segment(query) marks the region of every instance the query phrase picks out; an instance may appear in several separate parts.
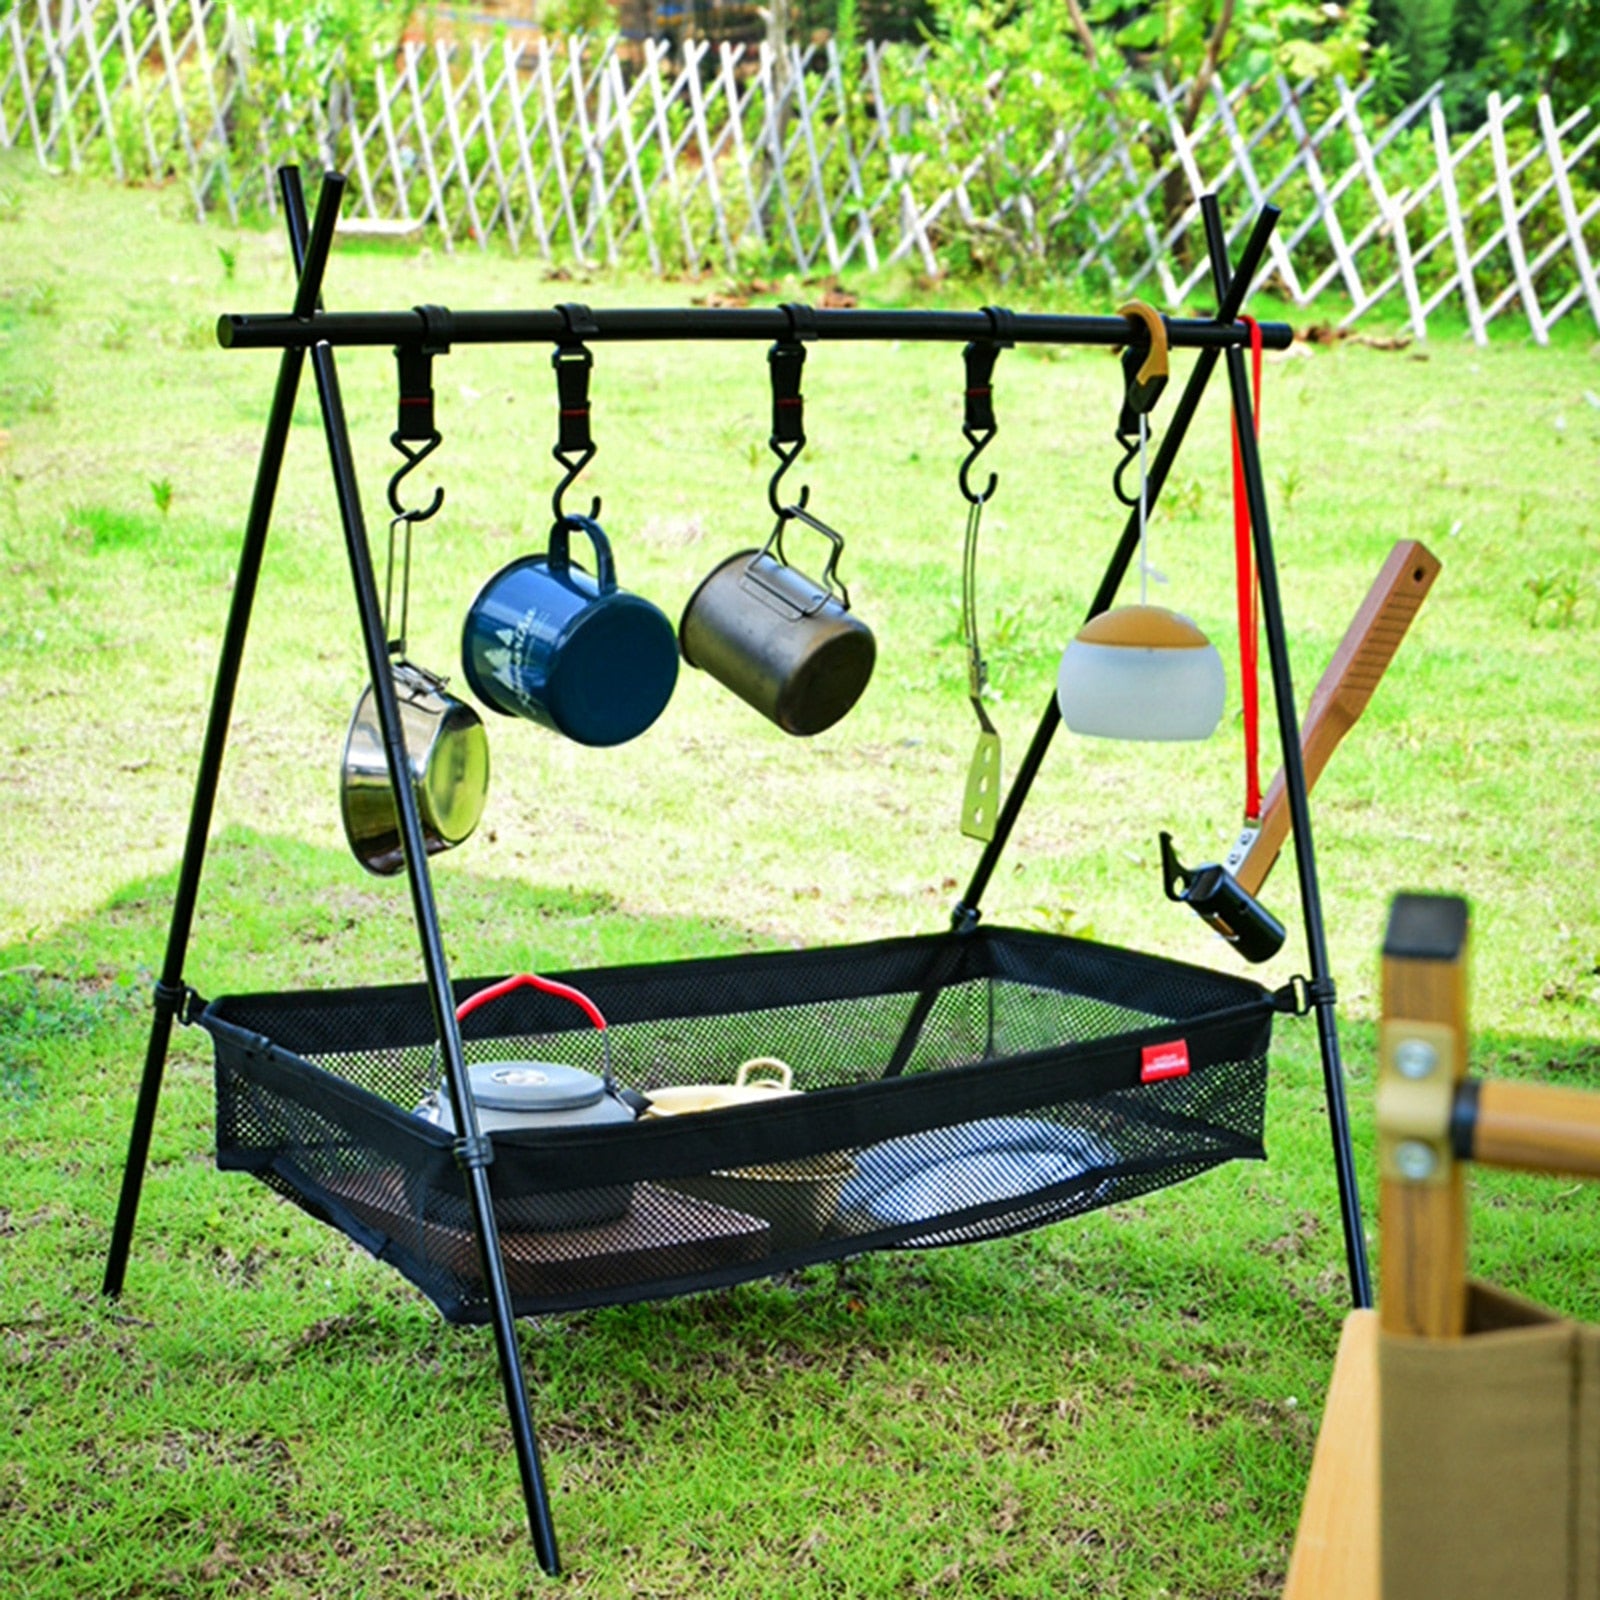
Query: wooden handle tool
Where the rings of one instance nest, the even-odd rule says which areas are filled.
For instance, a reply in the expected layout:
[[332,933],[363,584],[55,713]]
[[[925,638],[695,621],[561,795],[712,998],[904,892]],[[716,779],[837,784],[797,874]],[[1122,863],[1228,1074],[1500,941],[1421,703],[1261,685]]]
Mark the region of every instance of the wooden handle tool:
[[[1301,746],[1307,792],[1314,786],[1335,749],[1365,710],[1442,566],[1438,559],[1419,541],[1403,540],[1395,544],[1312,695],[1302,723]],[[1289,834],[1291,822],[1285,778],[1281,767],[1266,792],[1259,826],[1245,829],[1224,865],[1248,895],[1255,895],[1264,883]]]

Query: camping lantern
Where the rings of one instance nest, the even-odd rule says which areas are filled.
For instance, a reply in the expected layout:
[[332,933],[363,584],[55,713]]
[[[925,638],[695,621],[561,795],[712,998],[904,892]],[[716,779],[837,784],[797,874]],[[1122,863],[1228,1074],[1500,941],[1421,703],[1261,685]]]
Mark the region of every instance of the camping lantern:
[[1141,741],[1201,740],[1212,734],[1221,719],[1225,690],[1224,670],[1218,650],[1191,620],[1163,607],[1141,603],[1108,611],[1088,621],[1064,650],[1058,674],[1057,699],[1064,722],[1074,732],[1090,736]]

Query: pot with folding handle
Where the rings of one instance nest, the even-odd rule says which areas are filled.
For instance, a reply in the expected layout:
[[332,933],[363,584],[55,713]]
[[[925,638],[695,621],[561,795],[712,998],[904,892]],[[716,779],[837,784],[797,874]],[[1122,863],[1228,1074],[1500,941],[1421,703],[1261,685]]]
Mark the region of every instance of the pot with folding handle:
[[[445,691],[445,680],[403,659],[391,665],[402,735],[426,853],[432,855],[456,846],[472,834],[482,816],[489,779],[489,755],[486,733],[476,711]],[[341,766],[340,809],[347,840],[359,863],[374,875],[391,876],[402,869],[405,849],[373,687],[369,684],[360,696],[350,722]]]
[[[765,547],[731,555],[706,576],[687,603],[679,625],[679,647],[687,664],[704,670],[786,732],[804,738],[831,727],[856,704],[872,675],[877,647],[871,630],[851,611],[848,591],[836,573],[844,539],[797,505],[781,514]],[[829,541],[830,553],[820,582],[788,564],[783,547],[784,529],[792,521],[800,521]]]
[[[522,1059],[484,1061],[469,1066],[467,1074],[481,1132],[491,1134],[630,1123],[637,1119],[637,1109],[613,1078],[606,1021],[593,1000],[575,988],[530,974],[518,974],[481,990],[457,1006],[458,1023],[483,1006],[521,987],[531,987],[579,1005],[600,1033],[604,1059],[602,1077],[568,1063]],[[520,1197],[518,1224],[550,1229],[586,1226],[612,1221],[626,1213],[633,1197],[633,1184],[602,1184],[592,1188]],[[414,1113],[445,1132],[456,1132],[455,1118],[449,1095],[438,1084]]]
[[[770,1225],[770,1248],[775,1252],[806,1246],[824,1236],[837,1218],[840,1191],[855,1169],[853,1158],[846,1152],[829,1152],[811,1157],[664,1180],[673,1189],[744,1214],[762,1218]],[[774,1102],[795,1095],[789,1064],[772,1057],[757,1057],[742,1063],[732,1084],[697,1084],[651,1090],[645,1118],[710,1113],[726,1109]]]

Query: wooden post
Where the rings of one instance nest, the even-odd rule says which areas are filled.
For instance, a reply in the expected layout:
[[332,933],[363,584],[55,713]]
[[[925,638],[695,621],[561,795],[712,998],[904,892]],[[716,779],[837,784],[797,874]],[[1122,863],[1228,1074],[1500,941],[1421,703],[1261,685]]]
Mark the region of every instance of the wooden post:
[[1394,901],[1383,948],[1381,1060],[1378,1093],[1381,1246],[1380,1317],[1386,1334],[1457,1338],[1464,1331],[1466,1230],[1462,1171],[1451,1150],[1450,1123],[1457,1085],[1466,1073],[1468,907],[1459,897],[1401,894]]

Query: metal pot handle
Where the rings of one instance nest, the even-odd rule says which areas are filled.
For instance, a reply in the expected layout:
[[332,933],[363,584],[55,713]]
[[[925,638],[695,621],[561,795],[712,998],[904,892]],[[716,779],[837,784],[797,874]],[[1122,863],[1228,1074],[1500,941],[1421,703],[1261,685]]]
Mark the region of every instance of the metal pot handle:
[[596,580],[599,593],[603,595],[616,591],[617,585],[611,548],[607,537],[598,523],[590,517],[574,514],[563,514],[552,525],[546,559],[546,569],[553,574],[565,574],[570,568],[569,530],[576,529],[587,534],[593,544],[596,555]]
[[531,973],[522,973],[507,978],[474,993],[456,1007],[456,1019],[458,1023],[482,1005],[522,987],[531,987],[578,1005],[601,1034],[604,1060],[603,1077],[607,1091],[615,1095],[617,1087],[612,1073],[610,1043],[606,1020],[596,1004],[578,989]]
[[[736,1071],[735,1087],[770,1085],[786,1091],[792,1088],[792,1071],[789,1064],[776,1057],[764,1056],[750,1059],[742,1063]],[[751,1084],[752,1074],[760,1073]]]
[[752,580],[760,582],[754,566],[761,556],[774,553],[776,561],[789,566],[783,547],[783,534],[786,523],[792,520],[801,521],[824,536],[832,546],[820,580],[821,585],[826,592],[838,600],[846,611],[850,608],[848,589],[837,574],[837,566],[844,549],[844,537],[800,506],[792,506],[780,514],[764,547],[752,561],[749,569]]

